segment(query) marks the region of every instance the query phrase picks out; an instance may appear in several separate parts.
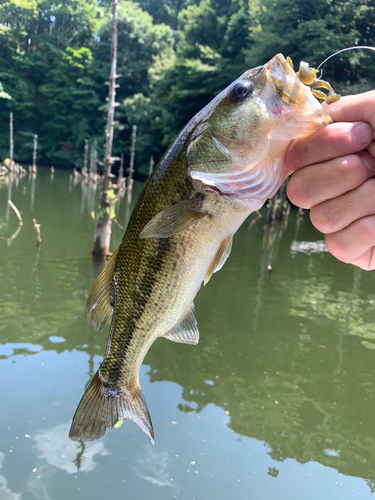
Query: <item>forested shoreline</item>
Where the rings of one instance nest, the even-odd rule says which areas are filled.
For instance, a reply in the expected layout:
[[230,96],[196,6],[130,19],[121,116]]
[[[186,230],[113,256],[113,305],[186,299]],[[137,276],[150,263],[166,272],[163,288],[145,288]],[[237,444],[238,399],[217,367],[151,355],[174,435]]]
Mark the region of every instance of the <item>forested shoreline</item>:
[[[147,172],[151,154],[157,161],[184,124],[221,90],[247,69],[262,64],[279,51],[291,57],[296,67],[302,59],[315,66],[333,52],[352,45],[375,45],[375,8],[372,0],[319,0],[315,1],[271,0],[143,0],[135,2],[121,0],[119,4],[118,45],[118,83],[114,156],[124,152],[126,166],[129,158],[132,126],[137,125],[136,171]],[[9,0],[0,4],[0,160],[9,156],[9,112],[14,112],[14,160],[21,162],[31,162],[33,136],[38,133],[38,164],[82,167],[85,138],[91,144],[97,139],[99,160],[103,157],[104,134],[107,88],[105,84],[109,74],[111,4],[109,0],[63,0],[60,4],[49,0]],[[324,68],[324,77],[341,93],[346,94],[373,89],[375,78],[375,53],[354,51],[341,54],[330,61]]]

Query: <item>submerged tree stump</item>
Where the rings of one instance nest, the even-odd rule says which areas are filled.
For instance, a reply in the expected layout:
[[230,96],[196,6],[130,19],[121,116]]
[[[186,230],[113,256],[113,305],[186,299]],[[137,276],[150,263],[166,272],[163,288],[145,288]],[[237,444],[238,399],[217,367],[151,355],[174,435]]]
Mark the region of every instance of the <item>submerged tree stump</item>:
[[109,214],[103,214],[98,220],[95,228],[94,243],[93,249],[92,253],[95,258],[105,258],[109,252],[111,232],[111,227],[112,221]]
[[40,236],[40,229],[41,225],[37,223],[35,217],[33,220],[33,225],[35,230],[37,234],[37,245],[35,246],[39,247],[42,241],[41,237]]

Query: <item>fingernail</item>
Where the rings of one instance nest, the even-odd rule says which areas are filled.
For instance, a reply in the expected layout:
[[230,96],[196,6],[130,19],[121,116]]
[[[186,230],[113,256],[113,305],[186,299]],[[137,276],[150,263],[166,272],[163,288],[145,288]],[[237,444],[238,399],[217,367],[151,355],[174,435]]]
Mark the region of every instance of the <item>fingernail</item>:
[[366,167],[370,172],[374,172],[375,170],[375,160],[374,158],[371,154],[366,151],[364,151],[360,155],[363,162]]
[[366,145],[372,140],[374,132],[373,131],[372,126],[371,128],[368,124],[362,123],[361,123],[354,128],[352,132],[352,136],[354,140],[358,144],[362,146]]

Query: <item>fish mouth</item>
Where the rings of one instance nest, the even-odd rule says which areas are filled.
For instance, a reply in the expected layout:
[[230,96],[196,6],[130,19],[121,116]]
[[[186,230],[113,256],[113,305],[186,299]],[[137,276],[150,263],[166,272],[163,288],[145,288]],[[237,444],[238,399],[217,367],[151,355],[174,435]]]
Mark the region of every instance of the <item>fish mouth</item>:
[[269,111],[277,121],[277,125],[273,127],[272,132],[269,137],[280,139],[293,138],[291,133],[294,129],[294,138],[302,137],[311,133],[332,121],[329,115],[322,107],[311,91],[311,88],[302,82],[282,54],[276,54],[269,62],[264,65],[264,70],[267,77],[267,82],[262,93],[263,99],[269,103],[268,108]]
[[310,88],[302,83],[293,69],[288,63],[282,54],[276,54],[268,63],[264,65],[264,68],[269,80],[273,82],[278,97],[285,103],[299,105],[305,102],[311,93]]

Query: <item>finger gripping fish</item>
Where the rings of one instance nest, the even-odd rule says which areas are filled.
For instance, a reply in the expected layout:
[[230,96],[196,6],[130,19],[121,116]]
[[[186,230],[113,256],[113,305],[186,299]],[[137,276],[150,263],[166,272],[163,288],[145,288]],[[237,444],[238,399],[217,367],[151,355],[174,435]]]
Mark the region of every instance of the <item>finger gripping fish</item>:
[[266,200],[274,195],[290,172],[284,160],[284,153],[291,140],[308,135],[330,122],[330,117],[312,93],[317,87],[328,89],[332,97],[332,88],[315,82],[315,73],[304,64],[296,75],[289,61],[279,53],[265,65],[246,72],[213,100],[186,125],[152,173],[137,202],[121,244],[96,279],[87,299],[86,312],[92,311],[91,323],[97,330],[101,329],[113,311],[113,316],[104,360],[83,396],[75,413],[69,435],[70,439],[87,441],[97,439],[123,419],[133,421],[153,442],[154,434],[152,424],[138,378],[140,366],[152,343],[159,337],[186,344],[197,344],[199,337],[193,301],[203,281],[206,285],[212,274],[221,268],[230,254],[233,235],[250,213],[260,208]]

